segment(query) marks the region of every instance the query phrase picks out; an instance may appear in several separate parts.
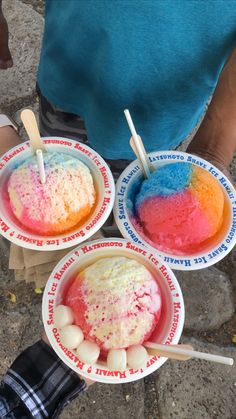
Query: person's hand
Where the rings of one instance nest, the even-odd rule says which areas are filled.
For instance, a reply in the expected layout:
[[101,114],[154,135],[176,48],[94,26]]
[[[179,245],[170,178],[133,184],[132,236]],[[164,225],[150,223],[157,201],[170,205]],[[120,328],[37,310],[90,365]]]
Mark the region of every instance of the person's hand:
[[7,22],[0,9],[0,71],[1,69],[5,70],[12,67],[13,66],[13,62],[11,54],[8,45],[8,27]]

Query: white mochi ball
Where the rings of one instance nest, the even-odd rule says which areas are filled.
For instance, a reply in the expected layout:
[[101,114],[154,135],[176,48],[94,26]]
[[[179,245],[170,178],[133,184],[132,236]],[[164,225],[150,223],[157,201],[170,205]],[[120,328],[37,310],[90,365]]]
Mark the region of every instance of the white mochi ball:
[[127,361],[126,350],[124,349],[111,349],[108,353],[107,360],[107,364],[108,368],[112,371],[117,370],[123,371],[126,369]]
[[83,340],[84,338],[82,330],[77,326],[75,325],[68,325],[63,327],[60,331],[60,336],[62,345],[69,349],[74,349],[78,347]]
[[58,328],[60,329],[67,325],[69,325],[73,323],[74,319],[74,317],[72,309],[70,307],[63,305],[59,305],[55,308],[54,313],[54,325]]
[[129,367],[135,369],[137,369],[145,367],[148,359],[148,354],[145,348],[141,345],[133,345],[127,349],[127,362]]
[[96,343],[88,341],[89,340],[84,340],[78,347],[76,352],[79,357],[79,359],[83,362],[87,364],[95,364],[98,359],[100,353],[100,349],[98,345]]

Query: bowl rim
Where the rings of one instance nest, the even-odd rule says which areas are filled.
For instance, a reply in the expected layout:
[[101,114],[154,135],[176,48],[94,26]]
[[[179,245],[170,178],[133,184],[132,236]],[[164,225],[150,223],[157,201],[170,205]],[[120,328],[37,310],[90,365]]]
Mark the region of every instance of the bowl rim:
[[[139,249],[146,254],[142,256],[142,260],[146,260],[149,264],[157,269],[163,280],[167,282],[169,292],[174,310],[178,308],[178,321],[173,334],[172,330],[173,324],[175,321],[173,316],[168,331],[169,334],[166,340],[170,339],[169,335],[175,335],[171,337],[171,344],[177,344],[181,337],[184,324],[185,312],[183,296],[181,288],[175,275],[167,264],[160,258],[158,254],[154,252],[150,253],[143,245],[136,245],[132,242],[125,239],[109,238],[105,238],[84,243],[73,250],[61,259],[52,272],[45,287],[42,304],[42,317],[45,330],[50,343],[52,347],[62,361],[80,375],[98,382],[114,384],[135,381],[148,375],[162,366],[168,359],[164,357],[153,357],[153,363],[144,369],[131,373],[129,368],[125,372],[125,378],[120,372],[120,377],[116,376],[110,373],[112,375],[102,375],[99,373],[95,374],[94,369],[98,367],[84,364],[81,368],[82,363],[80,361],[76,367],[76,360],[70,358],[72,355],[63,351],[58,340],[58,330],[52,326],[53,307],[56,306],[56,300],[60,287],[57,287],[58,281],[63,281],[76,264],[82,263],[89,256],[93,255],[97,252],[98,255],[102,253],[103,247],[96,248],[98,244],[102,244],[107,243],[107,248],[114,250],[114,243],[120,243],[119,249],[123,252],[127,250],[127,255],[134,255],[136,260],[140,254]],[[173,284],[172,290],[167,280],[159,270],[163,265]],[[61,267],[65,265],[69,261],[71,261],[67,271],[62,272],[59,279],[58,273]],[[103,367],[98,364],[99,371],[109,371],[107,367]],[[135,250],[126,247],[131,245],[138,249]],[[86,245],[86,253],[83,253],[82,248]],[[156,262],[150,260],[150,255],[155,258]],[[55,291],[52,292],[53,287],[55,287]],[[87,250],[90,247],[94,248]]]
[[[167,151],[160,151],[148,153],[149,161],[157,165],[159,161],[162,165],[170,163],[186,162],[202,168],[213,174],[219,185],[223,188],[225,197],[232,210],[229,227],[226,232],[222,241],[210,251],[184,257],[184,256],[170,254],[155,248],[138,233],[130,220],[129,213],[127,209],[127,196],[129,184],[133,182],[136,177],[141,174],[141,167],[137,159],[130,163],[121,174],[116,183],[115,201],[113,209],[113,212],[116,223],[123,237],[134,240],[136,242],[156,251],[173,270],[196,270],[205,268],[213,265],[222,259],[232,250],[236,243],[236,191],[228,178],[216,167],[202,158],[185,152],[169,150]],[[224,179],[221,183],[218,179]]]
[[[114,205],[115,193],[115,189],[114,178],[108,165],[102,157],[94,150],[88,146],[75,140],[67,138],[50,136],[48,137],[42,137],[44,143],[47,150],[52,151],[65,153],[81,159],[82,163],[84,160],[91,162],[91,167],[89,167],[93,176],[97,169],[100,173],[103,180],[103,188],[104,192],[94,212],[89,219],[89,224],[85,223],[75,229],[63,234],[50,236],[42,236],[36,233],[32,233],[19,227],[6,217],[0,211],[0,234],[16,245],[33,250],[47,251],[51,251],[69,248],[83,242],[88,239],[98,231],[103,226],[110,214]],[[0,180],[11,167],[21,156],[27,158],[32,153],[29,141],[26,141],[7,151],[0,159]],[[90,229],[89,225],[92,225]],[[102,167],[103,171],[100,170]]]

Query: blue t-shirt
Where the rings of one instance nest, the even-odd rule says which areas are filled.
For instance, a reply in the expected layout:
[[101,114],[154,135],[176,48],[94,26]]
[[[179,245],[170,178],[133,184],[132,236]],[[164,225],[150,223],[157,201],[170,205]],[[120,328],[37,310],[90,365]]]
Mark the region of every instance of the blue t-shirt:
[[234,46],[236,39],[236,0],[65,0],[46,0],[45,30],[38,76],[39,85],[44,96],[55,105],[67,112],[75,113],[84,118],[90,144],[103,156],[111,159],[126,158],[133,159],[134,155],[129,145],[130,133],[123,112],[124,108],[129,108],[137,130],[144,142],[147,151],[170,149],[176,147],[189,133],[199,120],[208,99],[213,92],[223,66]]

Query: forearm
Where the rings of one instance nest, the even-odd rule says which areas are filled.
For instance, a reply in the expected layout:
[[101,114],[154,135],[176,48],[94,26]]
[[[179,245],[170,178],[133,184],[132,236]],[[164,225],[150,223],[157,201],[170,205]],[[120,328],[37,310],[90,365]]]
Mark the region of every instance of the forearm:
[[0,390],[0,418],[11,417],[16,419],[21,417],[28,418],[34,417],[41,418],[47,417],[52,418],[57,418],[64,406],[86,388],[85,382],[79,378],[79,376],[63,363],[46,343],[41,340],[21,353],[12,365],[3,380]]
[[192,153],[196,153],[218,164],[218,166],[223,166],[228,167],[236,150],[236,50],[235,50],[222,71],[211,102],[203,120],[198,130],[187,151]]
[[15,130],[10,126],[3,126],[5,127],[0,127],[0,157],[13,147],[17,146],[21,141],[20,138]]

